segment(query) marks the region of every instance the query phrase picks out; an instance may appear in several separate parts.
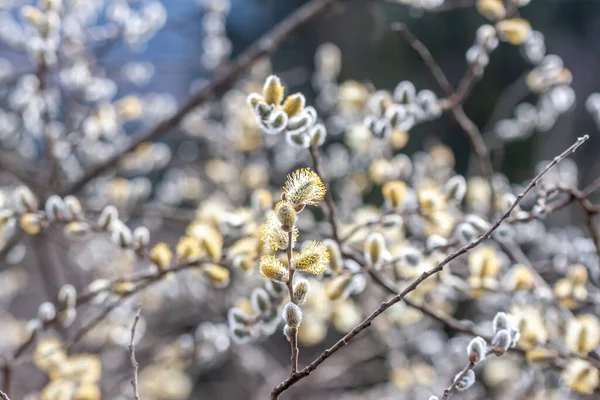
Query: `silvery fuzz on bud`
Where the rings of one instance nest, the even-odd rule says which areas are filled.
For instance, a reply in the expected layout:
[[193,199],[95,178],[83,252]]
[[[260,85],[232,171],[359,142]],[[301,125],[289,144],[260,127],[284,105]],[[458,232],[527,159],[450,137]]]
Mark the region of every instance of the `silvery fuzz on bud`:
[[235,308],[229,308],[228,313],[228,315],[227,313],[229,326],[232,326],[236,324],[244,325],[244,326],[249,324],[250,323],[250,319],[248,315],[243,311],[241,309],[233,307]]
[[230,326],[230,330],[232,339],[238,344],[243,344],[248,343],[251,339],[252,337],[250,331],[245,327],[241,325],[232,325],[234,326]]
[[267,312],[271,306],[271,302],[268,294],[263,288],[257,288],[252,291],[251,297],[251,302],[254,313],[261,314]]
[[492,323],[494,334],[503,329],[508,329],[510,325],[511,325],[508,317],[506,313],[502,312],[498,312],[494,317]]
[[428,237],[426,243],[426,248],[430,251],[448,246],[448,240],[445,238],[439,235],[433,234]]
[[135,229],[133,233],[133,238],[135,243],[137,247],[144,247],[148,245],[150,241],[150,233],[149,229],[144,226],[140,226]]
[[99,217],[97,222],[99,226],[103,229],[109,230],[114,222],[118,220],[118,212],[117,208],[111,205],[107,205],[102,211]]
[[44,211],[45,209],[46,216],[50,221],[63,220],[65,212],[65,205],[63,200],[60,196],[56,195],[51,195],[46,201]]
[[506,352],[510,347],[512,343],[512,338],[510,332],[506,329],[502,329],[497,332],[492,340],[492,344],[494,352],[497,356],[500,356],[506,353]]
[[80,201],[76,197],[69,195],[63,199],[65,207],[64,214],[64,218],[69,221],[81,219],[84,215],[82,207]]
[[111,237],[114,243],[122,248],[127,248],[131,246],[133,242],[133,238],[131,230],[121,221],[117,220],[111,224],[112,230]]
[[287,339],[287,340],[291,342],[295,334],[295,328],[293,328],[290,326],[286,324],[283,329],[283,334]]
[[455,385],[458,390],[461,391],[467,390],[469,388],[475,383],[476,377],[475,379],[475,374],[473,370],[469,369],[469,370],[461,376],[462,373],[457,374],[454,379]]
[[308,294],[310,290],[310,284],[308,280],[304,279],[300,279],[299,281],[295,283],[294,288],[294,295],[293,300],[295,304],[301,305],[305,303]]
[[316,124],[316,125],[312,127],[309,133],[309,134],[311,138],[311,144],[314,146],[319,147],[323,145],[326,139],[327,135],[327,130],[323,124]]
[[38,207],[38,203],[34,195],[28,187],[24,186],[20,186],[15,189],[16,204],[19,212],[33,212],[37,211]]
[[58,302],[62,309],[73,307],[75,307],[76,303],[77,293],[76,289],[73,285],[69,284],[64,284],[59,290],[57,298],[58,298]]
[[408,265],[406,266],[414,267],[418,266],[421,260],[422,253],[418,249],[411,247],[402,250],[400,254],[401,259],[403,264]]
[[373,232],[365,239],[364,250],[364,257],[368,264],[376,268],[380,267],[382,261],[384,257],[386,251],[386,245],[385,240],[382,234],[378,232]]
[[480,337],[475,337],[477,338],[472,339],[467,348],[467,352],[469,361],[475,365],[484,360],[486,356],[487,344],[484,339]]
[[271,298],[272,299],[276,300],[281,298],[285,292],[286,288],[285,284],[284,284],[280,282],[271,280],[267,280],[265,284],[265,288]]
[[289,301],[284,308],[282,316],[287,325],[293,328],[297,328],[300,326],[302,319],[302,312],[299,306]]
[[67,328],[72,325],[72,324],[76,318],[77,314],[77,310],[73,307],[69,307],[58,314],[57,319],[59,323],[63,328]]
[[457,203],[461,203],[465,195],[467,190],[467,186],[466,181],[464,177],[460,175],[455,175],[446,182],[444,188],[447,198]]
[[457,238],[462,245],[466,245],[472,243],[478,236],[477,232],[471,224],[467,223],[462,223],[457,226],[456,232]]
[[38,317],[42,322],[46,323],[53,320],[56,316],[56,310],[55,305],[49,302],[44,302],[39,306],[38,311]]

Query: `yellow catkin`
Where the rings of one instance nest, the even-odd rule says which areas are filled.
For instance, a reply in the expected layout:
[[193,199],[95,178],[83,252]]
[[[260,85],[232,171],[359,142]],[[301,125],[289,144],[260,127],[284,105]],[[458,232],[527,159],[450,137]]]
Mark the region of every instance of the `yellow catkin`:
[[394,209],[401,208],[404,204],[405,198],[407,190],[407,186],[405,182],[401,181],[392,181],[385,184],[382,189],[382,193],[384,198],[389,206]]
[[284,188],[283,188],[286,200],[295,206],[304,205],[318,205],[318,202],[324,199],[326,191],[325,187],[320,178],[315,172],[308,168],[304,168],[295,171],[288,175]]
[[287,268],[279,259],[274,256],[270,255],[266,255],[260,258],[259,269],[262,276],[268,279],[283,282],[287,282],[289,278],[289,273]]
[[224,287],[228,285],[230,280],[230,271],[226,268],[222,266],[215,264],[211,264],[206,266],[204,270],[204,274],[207,278],[214,286],[219,287]]
[[505,20],[496,23],[496,29],[498,33],[499,37],[513,45],[520,45],[524,43],[528,36],[531,31],[531,27],[530,22],[526,20],[521,18],[514,18]]
[[263,97],[266,103],[270,105],[280,105],[283,99],[285,89],[281,82],[279,77],[273,75],[268,77],[265,83],[263,90]]
[[150,258],[153,263],[158,266],[159,269],[163,271],[169,269],[173,258],[173,254],[169,246],[165,243],[162,242],[157,244],[151,249],[150,254]]
[[32,213],[27,213],[22,216],[19,223],[20,227],[23,231],[25,233],[29,235],[36,235],[41,232],[42,228],[42,220],[38,214]]
[[292,117],[300,113],[304,109],[305,103],[305,97],[301,93],[297,93],[287,97],[282,107],[289,117]]
[[312,241],[307,244],[303,250],[292,258],[292,266],[297,270],[308,272],[317,275],[323,274],[330,260],[330,256],[325,245],[322,242]]

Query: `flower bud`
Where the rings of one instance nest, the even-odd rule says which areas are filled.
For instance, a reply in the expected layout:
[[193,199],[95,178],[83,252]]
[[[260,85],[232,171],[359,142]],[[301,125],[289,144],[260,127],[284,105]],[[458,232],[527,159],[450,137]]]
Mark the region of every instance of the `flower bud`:
[[492,323],[494,333],[496,333],[501,330],[506,329],[511,325],[508,317],[506,313],[502,312],[498,312],[494,317]]
[[28,187],[24,186],[19,186],[15,191],[16,202],[18,211],[21,212],[35,212],[38,208],[38,204],[37,200],[34,195]]
[[260,120],[267,120],[270,115],[272,111],[271,107],[266,103],[262,101],[260,101],[256,104],[255,109],[254,109],[257,115]]
[[274,211],[283,231],[288,233],[292,231],[297,221],[297,213],[294,208],[293,205],[285,201],[280,201],[275,207]]
[[521,18],[513,18],[500,21],[501,22],[496,23],[496,29],[500,38],[514,45],[520,45],[524,43],[528,36],[531,31],[531,27],[530,22],[526,20]]
[[21,218],[19,224],[20,228],[28,235],[36,235],[42,231],[43,225],[43,221],[40,215],[33,213],[25,213]]
[[247,98],[247,104],[254,110],[256,110],[256,108],[259,102],[263,102],[264,100],[262,96],[261,96],[257,93],[251,93]]
[[136,228],[133,232],[133,237],[135,245],[139,248],[140,248],[144,247],[148,245],[150,240],[150,231],[145,226],[141,226]]
[[266,255],[261,257],[259,264],[259,270],[262,276],[268,279],[283,282],[287,282],[289,278],[288,268],[284,266],[282,262],[274,256],[270,255]]
[[476,7],[480,14],[486,18],[493,21],[504,19],[506,15],[506,10],[501,0],[477,0]]
[[484,339],[480,337],[475,337],[477,338],[472,339],[467,348],[467,352],[469,361],[475,365],[484,360],[486,356],[487,344]]
[[73,307],[69,307],[58,314],[57,319],[61,327],[66,328],[67,328],[72,325],[72,324],[76,318],[77,314],[77,310]]
[[295,283],[294,288],[294,293],[293,302],[296,304],[301,305],[305,303],[308,294],[310,290],[310,284],[308,280],[304,279],[300,279],[299,281]]
[[173,254],[171,250],[166,243],[161,242],[157,244],[151,249],[150,254],[150,259],[161,271],[165,271],[169,269],[173,258]]
[[382,193],[388,207],[395,210],[403,207],[405,203],[406,195],[408,187],[405,182],[401,181],[390,181],[385,184],[382,189]]
[[56,316],[56,310],[55,305],[49,302],[44,302],[39,306],[38,311],[38,317],[42,322],[47,323],[53,320]]
[[492,340],[492,344],[494,353],[498,356],[504,355],[511,345],[513,341],[511,335],[509,331],[505,329],[502,329],[497,332]]
[[204,268],[203,272],[205,277],[212,283],[214,287],[219,288],[224,288],[229,284],[230,280],[230,272],[227,268],[220,265],[214,264],[210,264]]
[[288,131],[286,134],[286,141],[289,145],[300,148],[304,149],[309,148],[311,143],[311,139],[308,133],[304,131],[298,132],[294,132]]
[[84,214],[81,204],[77,198],[69,195],[63,199],[65,207],[64,214],[64,218],[69,221],[73,220],[77,220],[82,218]]
[[57,195],[51,195],[47,200],[45,204],[45,210],[46,216],[49,221],[61,220],[64,218],[65,210],[65,205],[62,198]]
[[411,247],[405,248],[401,251],[400,256],[403,264],[410,267],[414,267],[418,266],[421,260],[422,253],[418,249]]
[[272,134],[277,134],[281,132],[286,128],[288,121],[288,117],[286,113],[282,111],[274,111],[269,117],[268,121],[268,125],[271,129],[266,132]]
[[133,238],[131,230],[121,221],[117,220],[111,224],[112,228],[112,232],[111,237],[114,243],[122,248],[129,248],[133,242]]
[[228,318],[228,323],[230,327],[237,324],[246,326],[250,324],[250,318],[245,312],[238,308],[229,308],[227,316]]
[[57,298],[61,309],[72,308],[70,307],[75,307],[76,304],[77,292],[76,288],[70,284],[64,284],[59,290]]
[[327,135],[327,130],[323,124],[317,124],[313,127],[312,127],[309,133],[311,140],[311,144],[316,147],[319,147],[323,145],[326,139]]
[[263,89],[263,97],[266,103],[270,105],[280,105],[283,100],[284,94],[285,89],[281,82],[280,78],[274,75],[270,75],[266,80]]
[[345,299],[352,293],[353,289],[353,280],[352,275],[338,275],[332,279],[326,284],[325,291],[330,300],[341,300]]
[[465,222],[471,225],[481,234],[487,232],[491,227],[490,223],[478,216],[473,214],[468,214],[465,219]]
[[467,189],[467,185],[466,181],[464,177],[460,175],[455,175],[447,181],[444,187],[444,190],[448,199],[453,201],[457,203],[461,203],[466,193]]
[[84,239],[92,232],[92,228],[87,222],[74,221],[69,223],[64,227],[63,231],[66,237],[72,240],[79,240]]
[[263,314],[267,312],[271,307],[271,302],[268,294],[263,288],[257,288],[253,290],[250,298],[252,306],[254,313],[259,314]]
[[291,95],[287,97],[282,107],[283,111],[291,118],[297,115],[304,109],[305,103],[305,97],[301,93],[297,93]]
[[284,308],[282,315],[286,324],[293,328],[297,328],[300,326],[302,319],[302,312],[299,306],[289,301]]
[[330,239],[325,239],[327,240],[322,241],[330,255],[329,269],[330,267],[331,272],[335,273],[339,273],[343,268],[343,260],[341,252],[339,246],[335,241]]
[[249,342],[252,338],[251,332],[245,327],[240,325],[232,325],[230,328],[231,336],[234,341],[238,344],[244,344]]
[[97,223],[101,228],[106,230],[110,230],[113,223],[118,220],[118,212],[117,208],[111,205],[107,205],[102,211],[98,219]]
[[456,232],[457,238],[462,245],[467,245],[471,243],[478,238],[477,232],[474,227],[470,224],[466,223],[462,223],[458,225]]
[[455,386],[457,390],[462,391],[466,390],[472,386],[475,382],[476,378],[475,379],[475,374],[473,370],[469,369],[464,374],[460,373],[455,376],[454,381]]
[[365,259],[369,265],[376,268],[380,267],[386,251],[386,246],[384,236],[377,232],[372,232],[366,239],[364,247],[364,255]]
[[265,284],[265,288],[269,294],[271,298],[275,300],[281,298],[286,292],[286,287],[284,284],[274,280],[268,280]]
[[287,339],[290,343],[296,334],[296,329],[286,324],[283,329],[283,334]]

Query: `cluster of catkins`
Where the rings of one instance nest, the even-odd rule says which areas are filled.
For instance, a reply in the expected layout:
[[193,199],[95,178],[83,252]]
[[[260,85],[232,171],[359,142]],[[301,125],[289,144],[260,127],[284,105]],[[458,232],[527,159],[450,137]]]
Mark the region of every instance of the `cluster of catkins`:
[[317,122],[317,113],[313,107],[305,107],[305,97],[300,92],[287,96],[284,102],[284,93],[285,89],[279,77],[273,75],[268,77],[265,82],[262,94],[252,93],[248,98],[248,103],[253,109],[256,116],[257,123],[266,134],[274,135],[285,132],[288,143],[301,148],[307,148],[312,145],[319,146],[323,144],[326,138],[327,131],[324,125]]
[[439,104],[437,96],[434,92],[427,90],[416,91],[415,86],[410,81],[402,81],[396,87],[393,94],[383,91],[379,91],[373,94],[368,104],[369,109],[371,113],[365,120],[365,124],[369,129],[374,137],[381,139],[388,139],[395,130],[408,131],[417,124],[441,117],[442,110]]

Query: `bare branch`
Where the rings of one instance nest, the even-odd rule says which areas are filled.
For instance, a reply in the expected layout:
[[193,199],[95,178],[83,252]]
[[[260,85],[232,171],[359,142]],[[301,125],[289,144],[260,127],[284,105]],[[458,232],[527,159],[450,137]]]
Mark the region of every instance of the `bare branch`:
[[140,400],[138,382],[138,374],[139,364],[136,359],[135,354],[135,346],[134,342],[135,330],[138,322],[141,316],[141,312],[142,308],[140,306],[136,313],[135,319],[131,329],[131,337],[129,346],[130,354],[130,359],[133,370],[133,376],[131,382],[133,389],[134,400]]
[[590,137],[586,135],[580,138],[565,151],[553,159],[527,186],[517,197],[511,206],[492,226],[489,230],[474,241],[466,245],[449,255],[437,265],[433,268],[423,273],[403,290],[391,299],[380,304],[380,306],[363,321],[331,347],[327,349],[318,357],[312,362],[296,374],[293,374],[279,385],[272,390],[271,399],[277,399],[280,394],[297,382],[311,374],[321,364],[328,358],[346,345],[357,335],[362,331],[370,326],[374,319],[376,318],[393,305],[403,300],[405,296],[412,292],[424,281],[431,276],[442,271],[444,266],[461,255],[466,253],[491,237],[491,236],[502,223],[507,220],[512,212],[526,195],[537,185],[546,173],[562,160],[577,150]]

